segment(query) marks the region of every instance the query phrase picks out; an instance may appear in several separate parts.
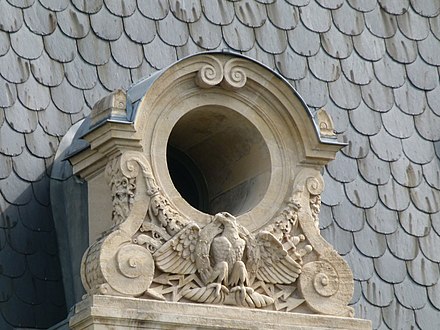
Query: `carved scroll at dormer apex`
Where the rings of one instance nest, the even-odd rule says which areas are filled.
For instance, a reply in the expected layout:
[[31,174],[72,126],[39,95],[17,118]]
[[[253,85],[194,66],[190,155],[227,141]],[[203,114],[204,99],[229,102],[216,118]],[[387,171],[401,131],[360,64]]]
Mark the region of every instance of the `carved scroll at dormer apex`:
[[232,90],[241,88],[245,86],[247,79],[246,73],[244,67],[241,66],[241,59],[231,59],[225,62],[222,61],[213,56],[205,56],[205,64],[198,70],[195,81],[197,85],[202,88],[210,88],[219,85],[228,90]]

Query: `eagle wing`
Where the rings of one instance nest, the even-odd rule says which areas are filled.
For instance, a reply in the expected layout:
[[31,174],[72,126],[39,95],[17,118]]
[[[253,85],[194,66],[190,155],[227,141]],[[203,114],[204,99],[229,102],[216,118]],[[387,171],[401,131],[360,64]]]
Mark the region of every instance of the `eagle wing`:
[[197,269],[195,259],[196,259],[195,252],[196,247],[200,234],[200,227],[194,223],[190,223],[158,249],[153,255],[157,267],[163,271],[166,272],[178,274],[190,274],[195,273]]
[[263,230],[262,232],[258,233],[254,241],[249,246],[253,251],[248,251],[248,259],[249,269],[251,269],[251,277],[255,276],[258,279],[268,283],[279,284],[290,284],[295,282],[301,272],[301,266],[292,258],[288,254],[281,243],[270,233]]

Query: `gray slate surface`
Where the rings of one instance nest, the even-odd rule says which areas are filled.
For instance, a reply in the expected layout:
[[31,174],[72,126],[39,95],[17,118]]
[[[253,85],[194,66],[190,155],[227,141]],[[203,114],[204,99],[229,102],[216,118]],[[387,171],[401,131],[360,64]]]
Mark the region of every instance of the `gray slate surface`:
[[325,107],[334,119],[337,132],[348,145],[324,171],[327,189],[323,196],[321,220],[322,233],[346,259],[352,267],[356,283],[352,304],[358,317],[372,319],[374,329],[440,328],[440,159],[440,2],[436,0],[237,0],[162,0],[158,1],[86,0],[0,0],[0,330],[16,327],[47,328],[66,317],[66,310],[49,195],[49,185],[51,165],[60,140],[70,126],[87,115],[95,102],[114,89],[123,88],[187,55],[202,51],[229,48],[255,58],[284,75],[299,92],[312,109]]

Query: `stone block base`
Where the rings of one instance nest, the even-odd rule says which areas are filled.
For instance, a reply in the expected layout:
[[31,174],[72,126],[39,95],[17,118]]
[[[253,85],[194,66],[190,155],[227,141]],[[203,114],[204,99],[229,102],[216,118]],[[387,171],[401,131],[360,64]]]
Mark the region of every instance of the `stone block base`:
[[175,303],[141,299],[94,295],[87,298],[75,306],[75,312],[69,323],[72,330],[87,329],[213,329],[298,329],[354,329],[358,330],[371,329],[371,322],[366,320],[350,318],[268,311],[253,309],[247,309],[225,306],[184,303]]

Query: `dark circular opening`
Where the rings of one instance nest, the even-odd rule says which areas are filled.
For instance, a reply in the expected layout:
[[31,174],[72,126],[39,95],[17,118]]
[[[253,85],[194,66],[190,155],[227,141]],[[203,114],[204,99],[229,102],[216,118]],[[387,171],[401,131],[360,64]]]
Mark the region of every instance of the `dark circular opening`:
[[184,199],[192,206],[205,213],[214,214],[218,212],[226,211],[236,216],[251,210],[265,195],[270,179],[270,156],[269,151],[260,133],[250,121],[240,114],[228,108],[216,106],[198,108],[189,112],[182,117],[173,128],[168,141],[167,150],[167,162],[169,173],[175,187]]

